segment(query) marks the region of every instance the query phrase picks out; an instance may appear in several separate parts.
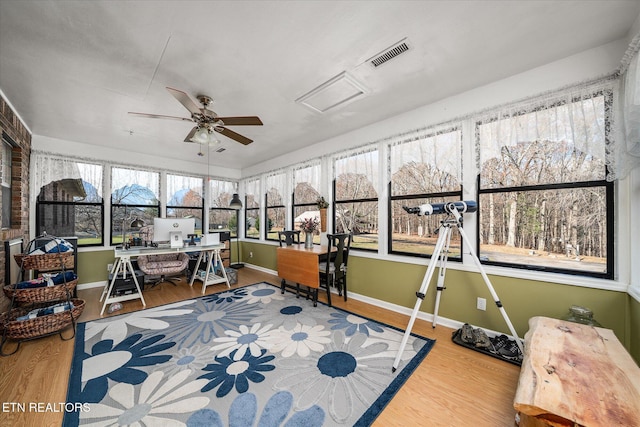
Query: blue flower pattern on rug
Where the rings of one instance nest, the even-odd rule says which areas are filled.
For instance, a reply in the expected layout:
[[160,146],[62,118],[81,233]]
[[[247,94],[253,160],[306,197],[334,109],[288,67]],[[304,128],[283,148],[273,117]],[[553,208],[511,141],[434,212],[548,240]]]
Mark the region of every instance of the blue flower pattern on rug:
[[358,332],[368,336],[370,331],[371,330],[377,332],[383,332],[383,328],[377,323],[354,315],[350,313],[343,312],[331,313],[332,319],[328,322],[335,325],[332,328],[333,330],[344,329],[347,336],[351,336]]
[[92,411],[65,415],[64,426],[137,424],[144,425],[231,426],[333,426],[370,425],[401,385],[430,350],[435,341],[412,335],[405,349],[397,372],[392,374],[391,369],[403,332],[351,313],[301,299],[266,282],[139,312],[114,316],[79,325],[68,395],[68,402],[89,402]]
[[86,382],[81,394],[82,402],[99,402],[107,394],[109,378],[117,383],[138,384],[142,383],[148,376],[147,372],[137,368],[156,365],[168,361],[172,356],[160,353],[175,345],[175,343],[155,344],[165,337],[160,335],[141,340],[142,334],[134,334],[115,346],[111,340],[98,341],[91,349],[91,354],[85,353],[80,356],[83,364],[83,378]]
[[234,355],[239,350],[235,350],[230,357],[216,357],[215,362],[204,367],[203,370],[211,372],[197,377],[211,380],[208,384],[203,387],[201,391],[206,392],[219,386],[215,397],[225,397],[234,387],[238,393],[245,393],[249,388],[249,381],[255,383],[259,383],[265,380],[265,376],[261,372],[271,371],[275,369],[274,364],[267,364],[276,357],[272,355],[265,356],[266,350],[261,350],[261,355],[256,357],[246,353],[240,360],[235,360]]

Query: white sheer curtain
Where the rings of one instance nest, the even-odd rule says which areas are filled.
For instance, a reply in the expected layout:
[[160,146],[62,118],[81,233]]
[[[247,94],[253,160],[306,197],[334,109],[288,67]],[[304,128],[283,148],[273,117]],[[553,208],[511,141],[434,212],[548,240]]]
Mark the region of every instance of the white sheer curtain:
[[394,137],[389,150],[389,174],[393,183],[398,185],[392,185],[393,195],[427,193],[439,191],[450,191],[458,189],[462,181],[462,134],[460,126],[455,126],[450,124],[428,129],[417,130],[409,134]]
[[267,199],[267,206],[286,205],[286,173],[283,171],[276,171],[278,172],[273,172],[267,175],[265,181],[266,185]]
[[127,168],[112,167],[111,172],[111,180],[112,202],[126,204],[157,204],[160,197],[160,187],[159,183],[160,175],[158,172],[147,171]]
[[[350,200],[362,198],[376,198],[380,189],[379,164],[379,152],[376,145],[346,151],[338,154],[334,158],[334,175],[336,182],[336,194],[333,196],[338,200]],[[361,181],[363,177],[366,180],[368,185]]]
[[236,183],[231,181],[213,179],[209,180],[210,192],[209,208],[228,208],[233,195],[236,191]]
[[260,178],[250,178],[252,179],[247,179],[244,183],[245,194],[246,198],[246,208],[259,208],[261,203],[260,190]]
[[611,151],[612,163],[614,167],[614,178],[625,178],[629,172],[640,165],[640,47],[640,34],[638,34],[630,45],[621,67],[622,76],[621,81],[621,96],[622,122],[619,131],[622,141],[615,145],[615,149]]
[[35,201],[42,187],[48,184],[65,179],[80,180],[91,185],[95,190],[86,196],[92,198],[91,202],[100,201],[103,195],[103,167],[77,158],[63,157],[50,153],[34,150],[32,153],[32,176],[33,190],[31,194],[32,201]]
[[180,175],[167,174],[167,193],[168,197],[167,201],[167,205],[172,206],[182,206],[201,207],[203,203],[203,178]]
[[478,169],[482,171],[482,166],[492,159],[499,159],[502,154],[502,148],[516,145],[521,142],[543,141],[546,143],[561,142],[572,145],[576,149],[605,163],[608,159],[607,152],[614,144],[613,134],[606,132],[606,128],[613,122],[612,98],[617,81],[608,79],[598,83],[578,86],[556,93],[531,100],[484,114],[477,122],[476,148]]
[[293,171],[293,181],[295,201],[296,204],[308,203],[312,203],[316,201],[320,194],[320,180],[321,170],[320,159],[317,160],[297,165]]

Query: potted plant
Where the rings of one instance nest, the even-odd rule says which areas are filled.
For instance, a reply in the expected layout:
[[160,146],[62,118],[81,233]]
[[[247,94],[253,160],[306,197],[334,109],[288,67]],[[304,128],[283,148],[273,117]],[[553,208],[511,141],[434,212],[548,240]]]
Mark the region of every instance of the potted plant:
[[322,232],[326,232],[327,226],[327,209],[329,205],[329,204],[322,195],[321,197],[318,197],[316,202],[320,213],[320,227]]
[[307,218],[302,221],[300,228],[305,234],[305,248],[313,248],[313,235],[319,226],[319,221],[317,217],[312,218]]

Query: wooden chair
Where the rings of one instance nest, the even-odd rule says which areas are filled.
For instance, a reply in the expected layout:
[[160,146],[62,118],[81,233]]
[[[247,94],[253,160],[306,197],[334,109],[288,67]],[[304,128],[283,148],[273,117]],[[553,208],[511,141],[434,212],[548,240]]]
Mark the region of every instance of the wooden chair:
[[282,231],[278,231],[278,238],[280,247],[285,246],[290,246],[295,243],[296,244],[300,244],[300,230],[286,230]]
[[[284,230],[282,231],[278,231],[278,239],[280,247],[286,246],[290,246],[294,244],[300,244],[300,230]],[[281,284],[281,293],[285,294],[286,282],[283,278]],[[296,283],[296,296],[299,297],[300,293],[300,284]]]
[[[328,305],[331,306],[331,286],[335,286],[338,290],[339,295],[344,294],[344,300],[347,301],[347,266],[348,258],[352,237],[352,233],[343,233],[339,234],[327,234],[328,244],[328,255],[326,260],[320,262],[319,268],[320,280],[320,287],[325,287],[327,291],[327,297]],[[334,246],[337,250],[332,252]]]

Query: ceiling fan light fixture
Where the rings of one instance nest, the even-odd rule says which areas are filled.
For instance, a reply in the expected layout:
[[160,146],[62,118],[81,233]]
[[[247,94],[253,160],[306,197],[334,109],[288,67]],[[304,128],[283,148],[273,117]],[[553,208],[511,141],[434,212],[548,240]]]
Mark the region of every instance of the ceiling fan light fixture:
[[202,144],[206,144],[210,146],[215,146],[220,144],[220,142],[215,136],[213,127],[210,125],[199,125],[196,130],[192,138],[191,137],[191,142],[199,143]]

